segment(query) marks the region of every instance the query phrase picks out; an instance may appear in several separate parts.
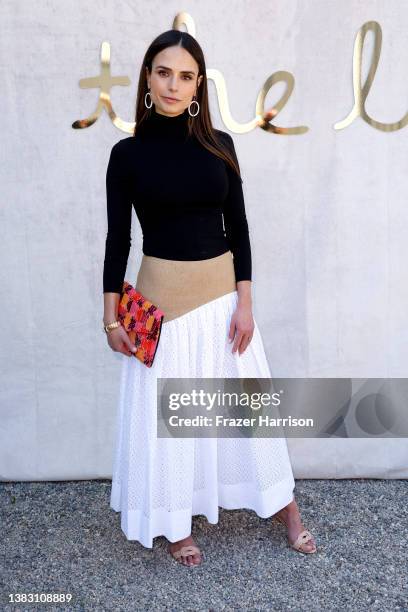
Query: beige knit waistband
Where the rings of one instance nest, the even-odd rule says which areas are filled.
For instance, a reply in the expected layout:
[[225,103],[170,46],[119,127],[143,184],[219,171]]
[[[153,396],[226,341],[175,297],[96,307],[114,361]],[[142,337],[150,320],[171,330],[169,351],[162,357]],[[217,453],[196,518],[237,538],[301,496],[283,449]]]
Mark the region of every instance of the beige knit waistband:
[[171,260],[148,256],[143,254],[135,286],[146,298],[162,309],[165,314],[163,324],[197,307],[221,296],[236,290],[236,285],[232,254],[230,250],[221,255],[210,259],[189,261]]

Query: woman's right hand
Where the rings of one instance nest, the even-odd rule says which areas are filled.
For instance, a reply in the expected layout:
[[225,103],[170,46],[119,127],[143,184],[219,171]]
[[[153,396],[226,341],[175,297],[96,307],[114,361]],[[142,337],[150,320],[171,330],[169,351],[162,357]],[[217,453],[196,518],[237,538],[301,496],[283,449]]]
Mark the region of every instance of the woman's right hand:
[[128,334],[125,329],[121,324],[120,326],[114,329],[107,333],[107,337],[108,343],[112,350],[116,352],[120,352],[130,357],[136,351],[136,347],[131,341]]

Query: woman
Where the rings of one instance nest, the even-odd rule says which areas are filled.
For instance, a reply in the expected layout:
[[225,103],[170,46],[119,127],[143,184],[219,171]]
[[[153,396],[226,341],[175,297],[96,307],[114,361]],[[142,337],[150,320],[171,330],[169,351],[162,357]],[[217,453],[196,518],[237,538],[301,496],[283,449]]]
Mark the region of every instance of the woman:
[[287,525],[289,543],[302,552],[315,552],[315,545],[310,533],[304,530],[293,495],[294,481],[285,438],[157,438],[156,387],[157,377],[207,377],[212,378],[271,377],[260,333],[252,314],[251,279],[251,251],[238,161],[231,135],[212,127],[209,111],[205,63],[202,51],[194,37],[182,31],[170,30],[157,37],[147,50],[140,73],[134,135],[121,140],[113,146],[106,175],[108,229],[104,264],[104,326],[115,321],[131,243],[131,213],[134,205],[143,233],[143,254],[135,288],[165,312],[159,344],[152,369],[131,356],[134,349],[122,325],[106,332],[109,346],[123,356],[110,507],[121,512],[121,527],[127,538],[152,548],[154,537],[162,535],[168,538],[170,555],[185,565],[200,565],[202,555],[191,535],[192,515],[204,514],[212,524],[217,524],[219,505],[227,509],[250,508],[265,518],[273,515]]

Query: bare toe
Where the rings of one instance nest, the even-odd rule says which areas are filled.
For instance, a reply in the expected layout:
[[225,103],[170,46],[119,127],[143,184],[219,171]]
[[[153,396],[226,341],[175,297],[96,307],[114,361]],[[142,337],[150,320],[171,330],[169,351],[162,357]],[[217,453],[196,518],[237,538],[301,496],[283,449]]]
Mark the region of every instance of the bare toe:
[[201,563],[201,553],[190,535],[189,537],[174,543],[170,542],[168,546],[168,550],[174,559],[178,562],[186,566],[193,566],[197,565]]

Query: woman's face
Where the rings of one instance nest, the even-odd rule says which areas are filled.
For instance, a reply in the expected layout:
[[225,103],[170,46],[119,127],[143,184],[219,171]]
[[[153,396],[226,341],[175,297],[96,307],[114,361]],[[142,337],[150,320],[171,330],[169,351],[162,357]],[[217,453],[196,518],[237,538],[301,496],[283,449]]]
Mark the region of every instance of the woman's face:
[[152,70],[151,75],[146,67],[147,84],[150,91],[152,101],[155,105],[156,111],[160,114],[171,116],[181,114],[189,105],[194,95],[196,95],[198,87],[202,79],[202,74],[198,79],[198,64],[189,52],[183,48],[178,46],[173,46],[165,49],[156,55],[152,63]]

